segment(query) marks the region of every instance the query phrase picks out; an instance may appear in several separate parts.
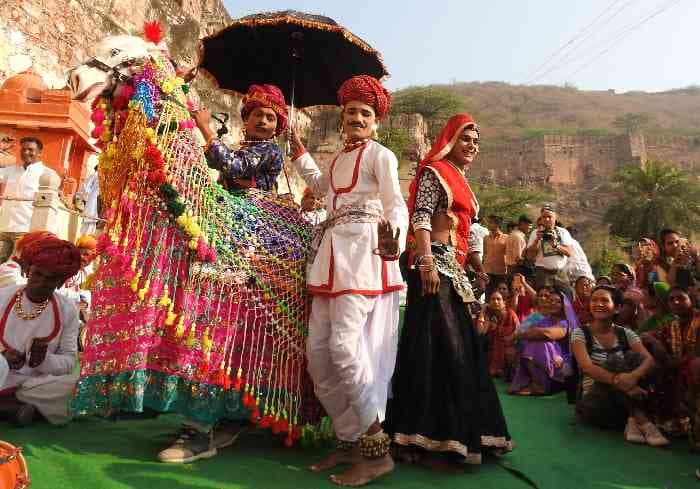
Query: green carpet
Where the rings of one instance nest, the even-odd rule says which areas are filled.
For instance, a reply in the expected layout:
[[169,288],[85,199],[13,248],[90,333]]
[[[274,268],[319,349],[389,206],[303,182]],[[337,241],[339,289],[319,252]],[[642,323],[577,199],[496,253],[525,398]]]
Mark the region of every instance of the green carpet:
[[[222,450],[217,457],[189,465],[165,465],[153,461],[155,453],[167,444],[170,435],[177,427],[177,416],[165,416],[149,421],[112,422],[103,420],[80,420],[67,427],[53,427],[42,423],[27,429],[17,429],[0,422],[0,439],[23,446],[33,480],[32,489],[240,489],[335,488],[322,476],[305,471],[305,467],[324,452],[318,449],[286,449],[270,433],[252,432],[241,437],[233,447]],[[517,444],[515,451],[504,458],[504,463],[524,473],[542,489],[667,489],[700,488],[700,481],[695,481],[694,472],[700,458],[689,452],[685,441],[676,441],[672,447],[662,449],[626,444],[621,433],[611,433],[573,424],[572,409],[561,395],[543,398],[517,398],[501,395],[511,432]],[[428,488],[525,489],[529,486],[492,460],[481,466],[467,467],[464,475],[438,475],[420,467],[399,465],[394,473],[371,486],[377,488]]]

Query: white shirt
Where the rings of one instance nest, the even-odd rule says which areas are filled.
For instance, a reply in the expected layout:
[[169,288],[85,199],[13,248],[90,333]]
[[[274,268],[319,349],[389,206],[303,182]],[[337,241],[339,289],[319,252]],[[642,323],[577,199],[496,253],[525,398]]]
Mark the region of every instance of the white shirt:
[[0,288],[5,287],[26,284],[26,278],[22,276],[20,265],[12,259],[10,259],[0,265]]
[[41,162],[37,162],[28,165],[26,169],[20,165],[11,166],[0,169],[0,176],[6,183],[4,197],[16,199],[31,199],[26,201],[3,200],[0,212],[0,232],[15,232],[28,233],[33,212],[33,201],[35,194],[38,190],[40,177],[46,172],[56,173]]
[[[97,171],[95,171],[85,179],[78,192],[79,198],[85,201],[84,215],[98,217],[99,180]],[[90,217],[83,217],[81,232],[82,235],[95,233],[97,221]]]
[[580,277],[584,276],[594,280],[594,278],[591,267],[588,261],[586,254],[578,241],[572,238],[571,255],[568,260],[565,268],[570,281],[573,282]]
[[[557,271],[562,269],[567,265],[568,258],[554,251],[548,241],[541,240],[538,246],[538,250],[534,266]],[[573,246],[574,240],[565,228],[556,226],[560,240],[558,244],[571,247]],[[534,230],[531,234],[528,241],[528,248],[534,243],[537,235],[537,230]]]
[[[408,223],[408,211],[399,186],[398,162],[393,152],[374,141],[369,141],[366,146],[347,152],[341,151],[336,157],[327,174],[322,173],[310,155],[305,153],[293,162],[297,170],[315,195],[325,195],[326,208],[329,214],[346,206],[362,206],[367,204],[379,207],[394,229],[400,229],[400,249],[404,250]],[[335,297],[344,294],[377,295],[400,290],[404,287],[397,260],[386,262],[372,252],[378,247],[377,223],[350,222],[336,225],[326,230],[315,259],[309,268],[307,282],[311,293]]]
[[[55,292],[54,296],[58,306],[60,326],[59,334],[49,342],[46,357],[40,365],[32,369],[27,364],[18,371],[10,371],[4,384],[0,386],[0,390],[19,385],[30,377],[49,375],[59,376],[71,373],[77,361],[77,341],[79,329],[78,311],[74,303],[69,299]],[[37,337],[45,337],[50,335],[54,327],[54,311],[50,302],[45,311],[37,318],[33,320],[24,320],[17,317],[14,306],[8,315],[3,338],[13,349],[27,353],[27,363],[29,359],[29,353],[33,339]],[[5,311],[10,301],[21,286],[0,288],[0,318]],[[22,303],[25,310],[30,307],[30,302],[23,294]]]
[[477,253],[481,256],[483,256],[483,243],[484,237],[489,235],[490,233],[488,229],[477,222],[473,222],[470,226],[470,231],[468,241],[469,253]]

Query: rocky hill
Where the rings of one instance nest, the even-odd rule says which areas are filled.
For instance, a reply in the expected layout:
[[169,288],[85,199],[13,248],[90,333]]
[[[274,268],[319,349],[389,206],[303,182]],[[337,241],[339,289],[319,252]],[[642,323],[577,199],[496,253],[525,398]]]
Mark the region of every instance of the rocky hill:
[[[615,123],[628,114],[646,114],[648,118],[641,127],[648,132],[661,132],[666,135],[700,135],[700,86],[653,93],[639,92],[617,93],[613,90],[603,91],[583,91],[572,87],[512,85],[500,82],[475,82],[433,86],[452,92],[459,96],[465,108],[475,116],[483,128],[485,139],[493,142],[502,139],[524,138],[546,134],[591,135],[612,135],[626,132],[625,127]],[[397,91],[395,96],[400,97],[403,91]]]

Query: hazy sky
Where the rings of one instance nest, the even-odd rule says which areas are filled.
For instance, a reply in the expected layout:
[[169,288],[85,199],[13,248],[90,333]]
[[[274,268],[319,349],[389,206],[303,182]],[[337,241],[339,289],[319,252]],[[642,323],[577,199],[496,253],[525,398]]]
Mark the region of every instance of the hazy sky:
[[[262,11],[293,9],[330,16],[381,51],[391,75],[388,86],[393,89],[414,85],[460,81],[503,81],[514,83],[572,84],[582,89],[604,89],[657,91],[700,83],[700,0],[493,0],[474,2],[462,0],[325,0],[224,0],[233,18]],[[538,68],[563,46],[563,50],[538,72]],[[643,22],[657,12],[657,16]]]

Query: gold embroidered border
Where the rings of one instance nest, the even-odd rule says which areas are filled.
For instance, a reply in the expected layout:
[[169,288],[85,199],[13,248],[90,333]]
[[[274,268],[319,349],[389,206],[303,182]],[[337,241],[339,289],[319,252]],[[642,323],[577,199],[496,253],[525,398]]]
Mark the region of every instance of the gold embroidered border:
[[[444,440],[442,441],[434,440],[419,434],[408,435],[401,433],[395,433],[394,438],[394,442],[400,445],[416,445],[429,451],[449,451],[458,453],[465,458],[465,463],[474,464],[480,464],[482,460],[481,453],[470,453],[468,447],[456,440]],[[503,437],[481,436],[481,446],[503,448],[510,452],[513,448],[513,442]]]

